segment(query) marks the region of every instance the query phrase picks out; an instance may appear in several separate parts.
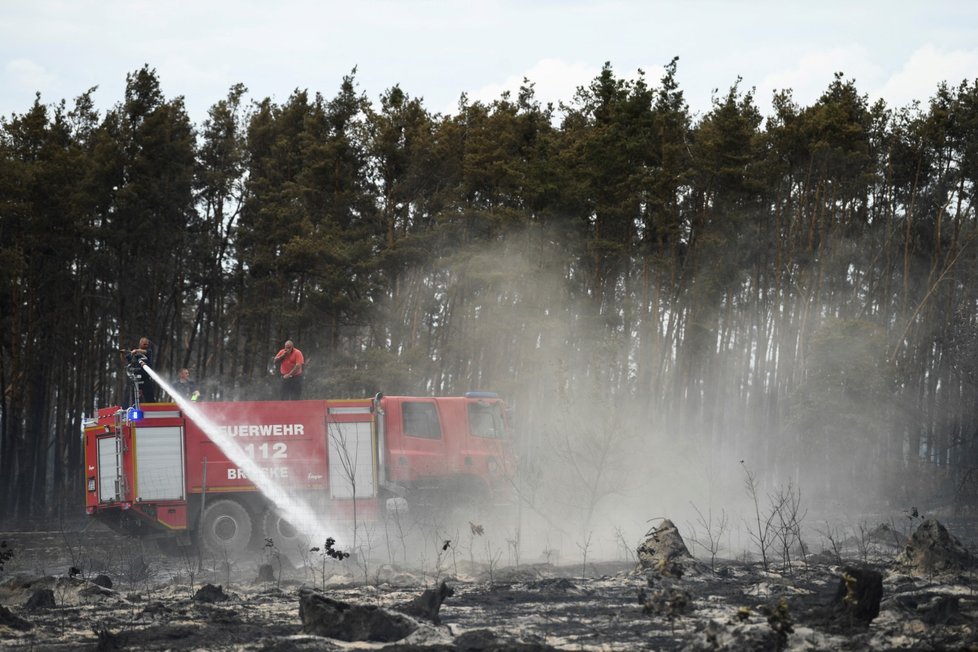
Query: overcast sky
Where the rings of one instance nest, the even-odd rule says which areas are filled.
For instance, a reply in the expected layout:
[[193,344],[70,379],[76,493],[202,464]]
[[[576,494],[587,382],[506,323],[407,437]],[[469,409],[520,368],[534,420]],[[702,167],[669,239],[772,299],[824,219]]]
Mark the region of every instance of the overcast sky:
[[156,69],[166,98],[183,95],[192,120],[200,125],[208,109],[239,81],[247,86],[249,99],[285,102],[296,88],[334,97],[343,77],[355,68],[359,90],[373,101],[395,84],[434,112],[453,113],[463,92],[473,100],[491,101],[529,77],[540,101],[571,101],[576,87],[589,84],[607,60],[619,77],[630,77],[643,68],[650,83],[657,84],[664,64],[679,55],[678,81],[692,110],[700,116],[709,108],[714,88],[723,93],[741,76],[745,90],[755,86],[758,106],[767,112],[773,90],[790,88],[802,106],[814,102],[839,70],[872,100],[882,98],[895,107],[916,99],[925,104],[942,80],[953,85],[978,78],[978,3],[971,0],[779,0],[459,1],[383,0],[307,1],[297,0],[0,0],[0,116],[28,111],[38,91],[44,104],[69,101],[96,85],[96,106],[103,111],[122,101],[126,75],[146,64]]

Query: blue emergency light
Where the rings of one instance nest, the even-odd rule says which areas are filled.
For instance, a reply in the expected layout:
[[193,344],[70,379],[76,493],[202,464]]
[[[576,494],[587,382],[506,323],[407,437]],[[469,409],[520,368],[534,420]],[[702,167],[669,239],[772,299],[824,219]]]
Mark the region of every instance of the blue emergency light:
[[143,411],[134,406],[128,408],[126,413],[126,417],[127,421],[140,421],[143,417]]

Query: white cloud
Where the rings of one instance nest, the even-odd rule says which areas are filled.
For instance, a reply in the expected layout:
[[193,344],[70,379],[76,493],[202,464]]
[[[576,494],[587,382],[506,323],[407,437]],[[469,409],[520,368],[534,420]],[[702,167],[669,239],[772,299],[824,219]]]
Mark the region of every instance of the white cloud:
[[[547,58],[539,61],[522,74],[511,76],[501,82],[486,85],[470,93],[469,100],[489,103],[499,98],[503,92],[509,91],[514,100],[516,97],[525,77],[534,85],[535,97],[543,106],[550,102],[556,106],[559,101],[570,102],[578,87],[586,85],[599,74],[601,68],[578,62],[567,62],[559,59]],[[458,108],[454,106],[445,112],[453,112]]]
[[805,54],[793,65],[788,62],[784,69],[766,75],[758,86],[756,100],[762,111],[768,108],[770,99],[775,91],[790,89],[795,102],[805,107],[815,102],[833,81],[835,73],[841,72],[846,80],[854,79],[857,89],[875,86],[883,73],[882,68],[874,62],[865,48],[861,46],[847,46],[809,52]]
[[52,74],[42,65],[28,59],[14,59],[7,62],[4,66],[4,77],[13,85],[33,91],[43,92],[53,86],[57,80],[56,75]]
[[871,102],[881,98],[892,108],[908,105],[915,99],[924,103],[933,96],[940,82],[945,81],[954,86],[967,79],[972,80],[978,76],[978,49],[966,50],[941,50],[930,43],[916,49],[900,68],[896,70],[897,61],[876,62],[862,46],[845,47],[809,52],[782,70],[766,75],[758,88],[757,100],[763,111],[773,91],[792,88],[795,101],[803,106],[813,104],[830,84],[836,72],[842,72],[846,80],[854,79],[858,90],[868,96]]
[[978,50],[956,50],[943,52],[929,44],[915,50],[902,68],[885,80],[877,92],[873,94],[886,100],[887,104],[893,107],[905,106],[916,99],[925,105],[928,99],[933,97],[940,82],[945,81],[954,88],[963,80],[974,80],[978,75]]

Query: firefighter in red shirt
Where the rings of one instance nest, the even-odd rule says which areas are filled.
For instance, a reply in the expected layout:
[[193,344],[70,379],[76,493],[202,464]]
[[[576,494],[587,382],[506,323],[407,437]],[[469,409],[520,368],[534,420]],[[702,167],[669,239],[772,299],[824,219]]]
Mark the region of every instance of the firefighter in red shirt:
[[300,350],[295,347],[292,341],[288,340],[274,358],[274,362],[280,362],[279,370],[282,380],[281,396],[282,400],[296,400],[301,398],[302,386],[302,377],[304,361],[303,355]]

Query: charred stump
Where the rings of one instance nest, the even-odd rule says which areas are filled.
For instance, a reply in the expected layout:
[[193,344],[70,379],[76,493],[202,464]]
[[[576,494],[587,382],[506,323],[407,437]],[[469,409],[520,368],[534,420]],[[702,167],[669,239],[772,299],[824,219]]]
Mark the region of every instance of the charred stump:
[[442,604],[446,598],[454,595],[454,589],[443,581],[437,589],[426,589],[419,597],[395,609],[401,612],[411,616],[429,621],[436,625],[440,624],[439,610]]
[[696,563],[675,525],[666,518],[660,525],[647,533],[646,539],[637,549],[637,555],[641,568],[658,572],[662,575],[679,578],[684,574],[685,570],[692,568]]
[[912,572],[923,574],[935,574],[967,570],[974,562],[967,548],[947,530],[945,526],[935,519],[926,519],[912,534],[898,560],[902,564]]
[[57,607],[53,590],[48,588],[36,588],[23,607],[27,610],[46,609]]
[[193,598],[195,602],[210,603],[227,601],[231,598],[223,591],[223,585],[215,586],[211,584],[206,584],[197,591]]
[[843,571],[840,582],[833,600],[833,608],[836,614],[844,614],[853,621],[867,625],[879,615],[883,589],[882,574],[875,570],[846,567]]
[[276,579],[273,566],[267,563],[259,566],[257,582],[274,582]]
[[360,641],[387,643],[400,640],[417,630],[417,625],[405,616],[388,612],[374,605],[355,605],[332,599],[309,589],[300,592],[299,613],[304,633],[333,638],[349,642]]
[[113,589],[113,583],[111,579],[108,575],[103,574],[99,574],[91,581],[96,585],[108,589]]

